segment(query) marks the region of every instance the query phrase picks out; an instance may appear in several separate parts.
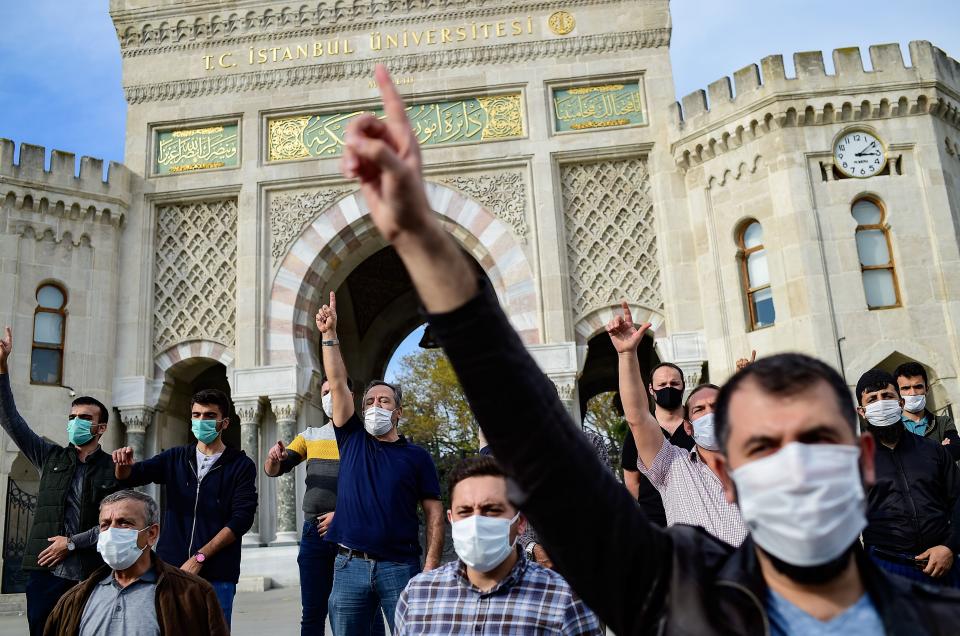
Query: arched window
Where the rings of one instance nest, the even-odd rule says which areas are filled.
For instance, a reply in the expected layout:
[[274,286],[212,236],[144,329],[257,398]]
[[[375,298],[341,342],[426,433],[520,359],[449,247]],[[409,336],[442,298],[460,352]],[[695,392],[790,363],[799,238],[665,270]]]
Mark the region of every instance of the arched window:
[[855,231],[856,244],[861,268],[863,283],[867,304],[870,309],[880,309],[900,306],[900,302],[894,266],[890,246],[889,235],[884,223],[884,211],[878,201],[870,198],[860,198],[853,203],[851,212],[858,224]]
[[775,321],[775,311],[769,275],[767,256],[763,243],[763,231],[760,222],[753,220],[744,224],[738,236],[738,241],[741,253],[741,272],[745,298],[747,304],[751,329],[757,329],[773,325]]
[[63,353],[66,313],[66,294],[60,286],[53,284],[44,284],[38,288],[36,295],[37,303],[34,320],[31,372],[31,382],[38,384],[60,385],[62,381]]

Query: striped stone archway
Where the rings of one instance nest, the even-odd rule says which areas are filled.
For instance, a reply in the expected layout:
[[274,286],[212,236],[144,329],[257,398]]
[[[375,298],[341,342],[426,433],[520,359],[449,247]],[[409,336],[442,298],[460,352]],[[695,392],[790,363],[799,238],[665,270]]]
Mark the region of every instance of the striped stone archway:
[[[361,193],[357,191],[346,196],[319,214],[293,244],[281,264],[272,284],[267,320],[268,335],[267,348],[269,365],[299,364],[302,368],[321,369],[316,344],[316,328],[313,319],[319,299],[348,257],[370,240],[380,240],[369,214],[369,209]],[[541,338],[537,307],[536,285],[531,265],[509,227],[490,212],[452,188],[434,183],[427,183],[428,202],[445,227],[464,250],[477,260],[490,280],[512,323],[527,344],[540,344]]]
[[222,364],[229,370],[233,367],[234,356],[232,351],[222,344],[213,341],[203,340],[192,340],[173,345],[155,357],[154,372],[154,379],[159,380],[164,379],[167,370],[180,362],[193,358],[206,358]]

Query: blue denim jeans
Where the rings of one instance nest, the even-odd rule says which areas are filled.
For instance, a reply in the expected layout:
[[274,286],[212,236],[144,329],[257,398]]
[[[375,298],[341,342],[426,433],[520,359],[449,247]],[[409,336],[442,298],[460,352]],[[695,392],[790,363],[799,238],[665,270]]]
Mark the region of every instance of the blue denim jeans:
[[329,601],[330,622],[335,636],[361,636],[368,634],[372,620],[377,614],[377,602],[386,616],[390,630],[394,630],[394,615],[399,597],[409,581],[420,571],[419,564],[382,561],[371,561],[357,557],[350,558],[338,554],[335,560],[333,589]]
[[30,636],[42,636],[47,618],[52,612],[62,595],[74,586],[78,582],[53,575],[49,570],[35,570],[30,572],[26,588],[27,614]]
[[236,583],[219,581],[209,581],[214,589],[229,628],[231,624],[232,611],[234,598],[236,592]]

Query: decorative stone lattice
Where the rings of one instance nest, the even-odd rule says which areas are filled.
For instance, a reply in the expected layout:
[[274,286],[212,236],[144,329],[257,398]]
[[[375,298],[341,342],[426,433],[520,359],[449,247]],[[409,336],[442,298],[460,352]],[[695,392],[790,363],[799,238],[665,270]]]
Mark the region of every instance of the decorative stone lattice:
[[292,244],[301,233],[308,223],[336,201],[351,191],[347,188],[318,190],[293,192],[275,195],[271,198],[270,205],[271,254],[274,267],[278,266]]
[[155,350],[159,353],[179,342],[201,339],[218,342],[232,349],[235,335],[236,291],[236,251],[237,203],[235,199],[218,200],[162,205],[157,208],[157,223],[154,297],[155,313]]
[[649,175],[645,157],[561,166],[561,181],[573,305],[578,316],[582,316],[591,310],[617,303],[622,298],[654,308],[662,307],[653,206],[650,195]]
[[526,184],[521,172],[503,172],[474,176],[458,176],[441,179],[440,182],[459,190],[468,197],[481,204],[498,218],[509,225],[520,242],[526,245],[529,233],[526,215]]

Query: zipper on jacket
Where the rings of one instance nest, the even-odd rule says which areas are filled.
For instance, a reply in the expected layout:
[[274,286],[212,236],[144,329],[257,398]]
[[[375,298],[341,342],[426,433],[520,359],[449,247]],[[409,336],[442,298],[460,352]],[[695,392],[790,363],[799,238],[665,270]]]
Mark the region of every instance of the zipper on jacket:
[[912,509],[913,515],[914,528],[916,536],[916,545],[921,545],[922,541],[921,533],[920,529],[918,511],[913,497],[910,488],[902,463],[898,455],[896,454],[895,449],[891,449],[891,453],[895,461],[903,483],[905,496],[909,501]]
[[717,585],[724,585],[738,590],[742,592],[752,600],[759,612],[763,622],[765,636],[769,636],[771,632],[770,631],[769,618],[763,605],[754,593],[746,587],[740,584],[730,581],[725,581],[721,580],[717,581]]
[[[193,552],[192,548],[195,536],[196,517],[199,499],[200,489],[202,479],[198,475],[197,471],[190,462],[188,458],[188,464],[197,480],[195,499],[191,532],[191,536],[186,559],[188,560],[193,557]],[[205,477],[217,469],[221,468],[223,466],[214,466],[206,473]]]

